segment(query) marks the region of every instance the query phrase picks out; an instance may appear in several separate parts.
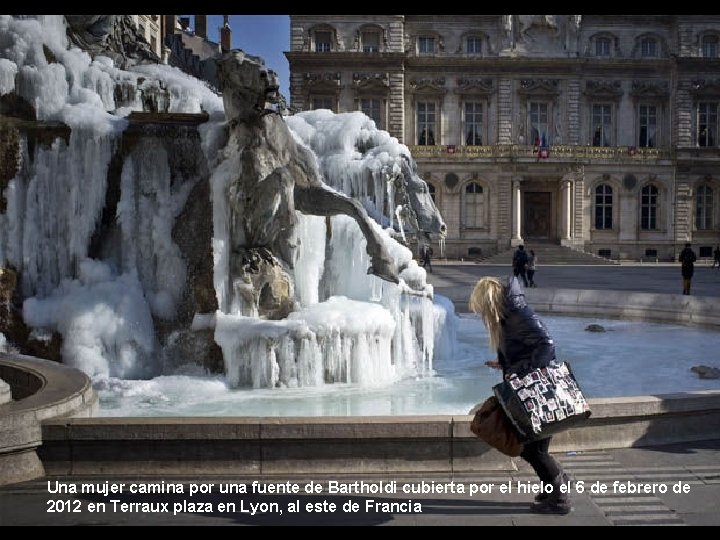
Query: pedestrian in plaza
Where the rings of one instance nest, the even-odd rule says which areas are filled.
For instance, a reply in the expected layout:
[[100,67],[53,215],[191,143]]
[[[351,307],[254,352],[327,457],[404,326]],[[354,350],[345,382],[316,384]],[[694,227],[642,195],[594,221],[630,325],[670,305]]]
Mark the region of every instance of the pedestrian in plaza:
[[713,264],[711,268],[715,268],[716,264],[718,268],[720,271],[720,245],[717,245],[713,253]]
[[432,273],[431,259],[433,254],[433,250],[431,246],[431,242],[429,234],[427,232],[424,234],[425,238],[421,248],[422,266]]
[[527,270],[527,277],[530,287],[536,287],[534,280],[534,276],[536,268],[537,258],[533,249],[529,251],[528,261],[526,266]]
[[526,269],[528,261],[528,256],[524,249],[524,245],[519,245],[516,251],[514,252],[512,261],[513,273],[515,277],[522,277],[524,287],[528,287],[528,282],[526,273]]
[[686,243],[684,248],[681,252],[678,259],[681,264],[681,273],[683,281],[683,295],[690,295],[691,282],[694,272],[694,262],[698,259],[692,249],[690,243]]
[[[469,307],[472,312],[479,313],[488,332],[490,348],[497,353],[497,359],[486,362],[488,366],[502,371],[505,379],[516,373],[520,378],[536,368],[548,366],[555,358],[555,348],[553,340],[544,324],[526,302],[517,277],[512,276],[505,285],[496,277],[483,277],[476,284],[470,296]],[[569,476],[563,471],[561,465],[548,453],[552,437],[548,437],[525,444],[520,456],[532,466],[541,481],[552,486],[552,491],[539,494],[530,508],[532,512],[547,514],[568,514],[572,508],[568,493],[561,491],[561,485],[570,481]]]

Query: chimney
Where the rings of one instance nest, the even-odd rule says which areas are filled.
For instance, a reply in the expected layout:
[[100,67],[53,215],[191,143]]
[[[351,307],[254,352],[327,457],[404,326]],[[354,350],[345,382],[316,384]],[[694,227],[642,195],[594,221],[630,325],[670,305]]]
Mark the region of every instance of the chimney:
[[175,33],[177,22],[177,15],[163,15],[164,25],[164,30],[163,39],[169,35],[171,35]]
[[207,15],[194,15],[195,24],[194,27],[195,31],[195,35],[204,39],[207,39]]
[[223,15],[224,21],[223,26],[220,30],[221,42],[221,47],[223,51],[229,51],[232,47],[232,40],[231,31],[229,23],[229,15]]

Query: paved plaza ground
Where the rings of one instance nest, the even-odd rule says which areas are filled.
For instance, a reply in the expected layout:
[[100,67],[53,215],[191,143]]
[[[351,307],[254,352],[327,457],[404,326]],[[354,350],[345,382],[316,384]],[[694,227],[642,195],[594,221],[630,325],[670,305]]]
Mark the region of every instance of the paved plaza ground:
[[[626,264],[609,266],[538,265],[534,279],[538,287],[555,288],[615,290],[625,291],[670,294],[682,294],[682,281],[679,264]],[[433,273],[429,274],[428,281],[434,285],[435,292],[451,298],[455,302],[457,311],[467,311],[466,304],[474,283],[481,277],[487,275],[505,277],[512,273],[510,265],[505,266],[435,261],[433,265]],[[691,288],[691,295],[720,297],[720,270],[707,264],[696,265]]]
[[[52,495],[47,492],[47,478],[0,488],[0,525],[376,525],[593,525],[720,525],[720,440],[688,444],[561,454],[556,456],[576,480],[584,482],[585,491],[581,494],[573,492],[574,510],[566,516],[532,514],[528,507],[533,495],[516,493],[517,484],[536,483],[536,478],[523,461],[518,459],[519,470],[514,473],[488,473],[450,477],[433,475],[332,478],[346,482],[360,479],[369,482],[396,480],[398,485],[453,481],[464,484],[467,490],[471,484],[494,484],[492,494],[368,495],[213,495],[189,497],[185,495],[120,495],[107,497],[82,495]],[[141,502],[167,502],[169,512],[152,514],[112,511],[108,500],[118,500],[117,509],[122,503]],[[422,512],[365,512],[367,502],[407,501],[420,502]],[[170,477],[140,478],[80,478],[58,477],[50,480],[64,482],[99,482],[105,480],[127,482],[184,482]],[[253,515],[239,511],[240,498],[245,499],[245,509],[258,502],[278,502],[284,513],[260,513]],[[183,499],[194,502],[211,502],[213,512],[197,513],[183,511],[173,516],[174,503]],[[248,478],[207,477],[184,478],[188,482],[216,484],[250,482]],[[314,513],[305,512],[305,504],[323,502],[337,504],[336,512]],[[62,508],[81,509],[78,512],[47,513],[51,500],[80,501]],[[654,485],[656,493],[620,493],[621,486]],[[322,482],[328,477],[266,479],[273,482],[291,481],[303,486],[310,480]],[[106,501],[106,512],[88,513],[88,502]],[[236,512],[218,511],[218,502],[237,502]],[[349,501],[358,503],[358,513],[342,512],[342,505]],[[287,513],[287,503],[300,500],[301,513]],[[499,493],[499,485],[511,481],[512,493]],[[592,485],[607,487],[607,493],[591,493]],[[667,486],[667,493],[658,493],[660,484]]]
[[[310,480],[321,482],[329,480],[377,482],[395,480],[399,483],[444,482],[494,486],[493,494],[363,495],[247,495],[245,504],[277,501],[284,514],[268,513],[219,512],[217,503],[240,499],[218,494],[194,497],[171,495],[123,495],[107,497],[47,493],[48,480],[64,482],[158,482],[239,483],[253,481],[247,478],[198,477],[181,479],[162,477],[136,479],[59,477],[28,482],[0,488],[0,525],[317,525],[698,525],[720,525],[720,440],[663,446],[563,453],[556,456],[576,480],[584,482],[585,492],[572,494],[575,508],[568,516],[536,515],[529,512],[530,494],[498,492],[499,485],[510,481],[513,487],[537,479],[522,460],[517,459],[518,471],[462,475],[451,478],[446,475],[421,474],[410,476],[283,478],[264,479],[273,482],[292,481],[304,486]],[[535,279],[540,287],[620,290],[678,294],[681,290],[680,268],[676,265],[624,265],[620,266],[539,266]],[[483,275],[507,276],[510,267],[436,262],[430,278],[436,292],[452,299],[459,311],[464,311],[469,293],[476,280]],[[114,499],[120,504],[134,502],[167,502],[171,510],[175,501],[211,502],[213,512],[197,513],[188,512],[147,514],[112,511],[91,513],[86,510],[89,502]],[[706,266],[697,266],[691,294],[720,298],[720,271]],[[308,502],[335,502],[339,508],[348,501],[358,503],[359,512],[288,513],[287,504],[298,499],[302,510]],[[368,499],[378,502],[419,502],[423,512],[365,511]],[[49,500],[80,500],[62,508],[81,508],[80,512],[48,512]],[[641,483],[654,486],[655,493],[620,493],[619,485],[636,486]],[[607,493],[590,493],[593,483],[599,488],[606,485]]]

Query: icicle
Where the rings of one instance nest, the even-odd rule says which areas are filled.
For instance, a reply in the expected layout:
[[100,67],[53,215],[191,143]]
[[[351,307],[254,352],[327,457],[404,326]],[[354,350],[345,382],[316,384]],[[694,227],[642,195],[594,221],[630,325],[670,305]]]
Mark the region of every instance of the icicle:
[[407,240],[405,236],[404,227],[404,223],[402,217],[402,206],[398,205],[395,210],[395,214],[397,218],[399,230],[404,243],[407,243]]

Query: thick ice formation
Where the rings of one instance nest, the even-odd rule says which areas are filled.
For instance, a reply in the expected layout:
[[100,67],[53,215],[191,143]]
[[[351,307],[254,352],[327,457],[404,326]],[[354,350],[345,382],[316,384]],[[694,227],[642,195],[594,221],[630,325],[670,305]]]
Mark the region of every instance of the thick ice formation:
[[[150,101],[154,110],[189,113],[209,112],[211,121],[199,128],[210,171],[213,201],[215,288],[220,308],[215,317],[215,336],[222,347],[229,383],[256,387],[315,386],[342,381],[374,386],[406,377],[433,374],[433,359],[446,355],[452,344],[441,337],[453,320],[442,305],[432,303],[432,290],[409,250],[376,225],[403,271],[399,287],[366,274],[369,265],[364,239],[354,221],[342,216],[330,219],[330,241],[324,218],[301,216],[299,230],[301,245],[294,275],[299,310],[284,321],[273,322],[243,317],[229,290],[226,186],[240,164],[238,149],[219,151],[225,121],[222,100],[203,83],[170,66],[146,65],[119,70],[108,57],[91,57],[68,44],[62,15],[19,19],[4,15],[0,17],[0,94],[15,92],[34,107],[39,121],[69,125],[69,138],[56,137],[50,146],[21,141],[21,168],[6,188],[7,212],[0,216],[0,265],[10,264],[21,272],[25,320],[39,332],[58,329],[63,335],[63,360],[96,377],[149,377],[157,374],[158,353],[152,318],[173,319],[187,270],[170,233],[189,190],[172,187],[164,149],[149,138],[124,158],[116,217],[120,232],[102,252],[103,261],[88,259],[90,242],[105,205],[108,169],[131,111],[141,111]],[[406,148],[359,113],[335,115],[328,111],[315,111],[286,119],[298,139],[314,149],[325,180],[334,188],[362,199],[370,214],[388,228],[394,223],[393,189],[387,181],[400,172],[400,159],[409,155]]]
[[64,362],[80,369],[91,376],[109,376],[125,378],[145,378],[155,373],[155,339],[150,311],[139,281],[134,273],[115,276],[106,264],[86,258],[79,266],[79,280],[65,280],[50,295],[43,298],[29,298],[23,305],[23,317],[31,327],[56,328],[64,337],[62,352]]
[[386,131],[377,129],[373,120],[360,112],[336,114],[326,108],[300,113],[287,118],[287,123],[298,138],[318,155],[319,167],[327,184],[362,201],[369,213],[385,227],[391,227],[395,219],[394,187],[391,180],[401,172],[401,160],[403,156],[410,158],[410,153],[407,147]]
[[[105,202],[108,166],[128,121],[124,118],[132,110],[143,111],[141,93],[163,100],[167,89],[169,111],[193,113],[208,112],[214,117],[222,116],[222,100],[203,83],[170,66],[138,66],[131,71],[118,70],[108,57],[91,58],[78,48],[69,48],[62,16],[17,19],[3,14],[0,18],[0,95],[14,91],[32,104],[40,121],[61,121],[72,129],[67,143],[59,137],[48,147],[37,145],[31,156],[25,139],[21,144],[21,169],[5,190],[8,211],[0,217],[0,264],[10,264],[21,272],[23,294],[41,300],[49,295],[55,300],[68,288],[61,282],[82,274],[82,265]],[[117,217],[122,225],[124,256],[122,267],[110,269],[104,287],[126,287],[130,275],[137,275],[143,288],[126,290],[131,303],[149,303],[157,317],[172,318],[185,270],[170,234],[178,210],[188,193],[171,193],[169,174],[156,146],[137,150],[123,166],[123,190]],[[69,360],[70,351],[83,351],[90,336],[99,344],[109,338],[107,325],[63,321],[61,316],[33,320],[63,331],[67,361],[86,368],[91,374],[151,375],[147,367],[128,365],[140,356],[125,350],[137,348],[131,332],[115,337],[128,342],[93,349],[92,360],[80,352],[80,359]],[[106,309],[105,288],[83,283],[82,307],[89,312]],[[143,336],[138,338],[143,355],[152,351],[152,341]],[[148,335],[153,335],[152,320],[147,319]],[[133,192],[140,186],[146,196]],[[125,90],[116,94],[116,87]]]
[[[400,378],[432,375],[436,339],[450,322],[444,306],[433,306],[432,286],[426,283],[426,273],[413,259],[411,251],[392,238],[388,230],[372,222],[388,251],[402,269],[399,286],[367,273],[370,264],[365,239],[353,218],[341,215],[328,219],[303,215],[299,216],[299,257],[293,272],[296,289],[296,299],[303,309],[281,323],[258,323],[252,333],[240,332],[238,328],[249,324],[231,289],[229,278],[229,242],[224,195],[232,174],[240,167],[239,150],[228,147],[223,154],[224,160],[215,170],[212,182],[215,199],[215,282],[221,313],[215,335],[216,341],[221,345],[228,375],[232,384],[259,387],[288,386],[313,386],[324,383],[355,382],[364,385],[386,384]],[[377,198],[367,195],[383,187],[392,198],[392,190],[386,181],[401,172],[400,160],[410,157],[406,148],[385,132],[376,129],[373,122],[361,113],[334,114],[330,111],[311,111],[286,119],[298,143],[312,145],[325,181],[332,177],[332,187],[362,199],[371,216],[381,217],[384,213],[376,205]],[[336,307],[338,297],[355,301],[352,305],[340,304],[347,309],[357,310],[353,320],[364,321],[360,326],[342,320]],[[307,320],[311,311],[314,321],[337,328],[337,337],[318,339],[316,327]],[[377,321],[388,321],[384,339],[378,336]],[[351,349],[338,347],[346,339],[351,339]],[[307,328],[295,326],[291,321],[305,321]],[[286,360],[298,356],[297,366]]]

